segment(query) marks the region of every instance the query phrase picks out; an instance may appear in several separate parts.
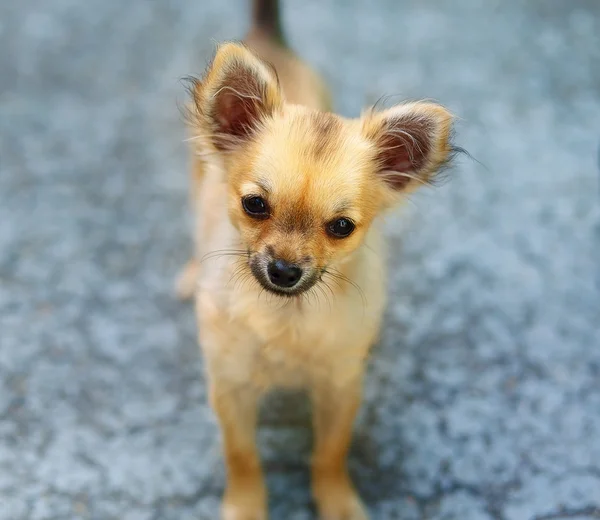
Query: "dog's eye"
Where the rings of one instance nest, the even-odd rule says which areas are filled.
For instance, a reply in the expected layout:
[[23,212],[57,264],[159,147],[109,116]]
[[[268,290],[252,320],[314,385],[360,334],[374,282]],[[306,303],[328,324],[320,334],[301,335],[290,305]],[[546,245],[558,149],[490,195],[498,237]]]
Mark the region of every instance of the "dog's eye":
[[269,217],[269,208],[267,202],[263,198],[259,196],[252,195],[242,198],[242,205],[246,213],[254,218],[264,219]]
[[350,219],[346,218],[340,218],[328,224],[327,229],[330,234],[335,237],[340,238],[344,238],[348,236],[352,233],[355,228],[354,223]]

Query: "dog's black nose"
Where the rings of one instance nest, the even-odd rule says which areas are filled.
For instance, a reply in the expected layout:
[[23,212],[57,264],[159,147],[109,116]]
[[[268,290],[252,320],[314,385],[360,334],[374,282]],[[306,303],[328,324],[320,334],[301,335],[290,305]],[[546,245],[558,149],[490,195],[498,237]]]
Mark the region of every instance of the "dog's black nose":
[[295,265],[287,263],[283,260],[277,259],[269,263],[267,271],[270,281],[276,286],[284,288],[291,288],[299,281],[302,275],[302,269]]

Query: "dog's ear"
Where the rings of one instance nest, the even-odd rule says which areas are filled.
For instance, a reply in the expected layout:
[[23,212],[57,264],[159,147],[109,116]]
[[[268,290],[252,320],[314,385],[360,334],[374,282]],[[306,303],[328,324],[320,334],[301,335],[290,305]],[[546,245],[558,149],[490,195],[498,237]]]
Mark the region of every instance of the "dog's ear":
[[193,86],[192,93],[197,115],[203,130],[210,134],[209,138],[218,150],[229,150],[245,142],[260,128],[261,122],[281,107],[283,98],[276,74],[272,68],[257,57],[248,49],[240,44],[228,43],[219,47],[204,79]]
[[427,184],[435,173],[450,160],[452,149],[450,140],[452,128],[452,116],[442,105],[426,102],[417,102],[398,105],[382,112],[370,112],[363,116],[362,125],[363,134],[375,148],[376,174],[383,182],[388,194],[410,191],[423,184]]

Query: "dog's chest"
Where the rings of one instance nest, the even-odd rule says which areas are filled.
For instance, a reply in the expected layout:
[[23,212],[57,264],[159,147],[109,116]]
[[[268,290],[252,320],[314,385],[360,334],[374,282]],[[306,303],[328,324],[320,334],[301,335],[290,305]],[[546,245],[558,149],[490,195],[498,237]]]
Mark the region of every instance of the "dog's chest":
[[254,358],[254,377],[262,387],[277,386],[289,387],[306,386],[317,377],[323,377],[329,369],[331,362],[331,352],[336,348],[335,339],[323,337],[327,334],[316,335],[309,327],[306,329],[291,327],[278,335],[268,338],[257,346]]
[[336,310],[296,309],[292,307],[278,311],[260,312],[257,308],[243,320],[243,326],[248,327],[256,339],[252,348],[252,378],[258,386],[266,388],[273,386],[289,387],[308,386],[317,379],[330,377],[332,371],[361,362],[370,344],[369,330],[374,328],[363,321],[359,327],[360,320],[353,319],[351,306],[340,304]]

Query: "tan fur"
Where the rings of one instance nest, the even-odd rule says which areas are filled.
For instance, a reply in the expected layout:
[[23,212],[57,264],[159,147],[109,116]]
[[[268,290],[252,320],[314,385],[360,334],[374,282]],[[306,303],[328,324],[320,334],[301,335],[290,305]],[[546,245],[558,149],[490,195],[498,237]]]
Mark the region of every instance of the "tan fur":
[[[263,393],[275,387],[304,387],[310,392],[314,406],[315,445],[313,461],[313,492],[323,520],[362,520],[368,518],[347,474],[345,461],[356,411],[359,407],[365,359],[378,333],[385,302],[385,274],[383,241],[377,224],[379,215],[407,191],[426,181],[448,157],[451,117],[444,108],[428,103],[404,104],[381,113],[366,112],[361,119],[350,120],[328,113],[329,101],[319,77],[289,51],[255,30],[247,40],[249,48],[230,43],[220,47],[203,81],[195,86],[192,128],[196,253],[178,281],[178,293],[184,297],[195,293],[200,343],[204,354],[211,402],[221,425],[227,474],[227,486],[223,503],[223,518],[230,520],[266,519],[266,493],[255,441],[257,406]],[[248,262],[259,254],[292,261],[308,270],[328,269],[308,293],[287,299],[265,292],[249,270]],[[225,150],[215,136],[215,113],[225,88],[242,97],[246,107],[260,97],[262,113],[249,138],[240,138]],[[419,169],[403,182],[400,172],[391,185],[386,179],[385,164],[395,164],[394,148],[405,147],[418,154],[420,146],[428,149]],[[248,217],[240,202],[245,195],[262,195],[273,211],[268,219],[258,220]],[[326,230],[326,223],[342,216],[352,219],[357,229],[346,239],[333,238]],[[254,53],[273,64],[278,75],[258,57]],[[390,136],[390,121],[395,122],[394,135]]]

